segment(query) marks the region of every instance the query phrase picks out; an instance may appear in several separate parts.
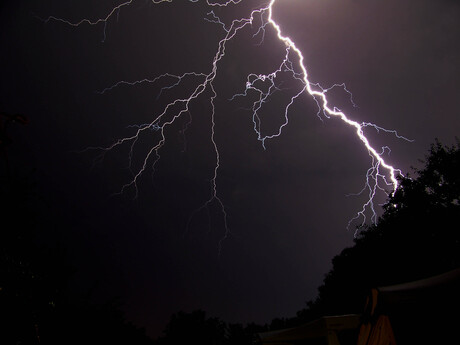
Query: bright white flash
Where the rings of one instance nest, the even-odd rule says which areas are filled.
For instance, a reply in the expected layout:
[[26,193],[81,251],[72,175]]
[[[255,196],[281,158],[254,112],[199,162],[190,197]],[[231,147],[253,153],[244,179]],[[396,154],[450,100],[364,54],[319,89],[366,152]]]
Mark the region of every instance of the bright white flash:
[[[119,139],[107,147],[91,147],[86,149],[98,149],[101,153],[101,157],[107,152],[121,145],[130,145],[130,162],[140,135],[144,132],[154,130],[159,136],[158,141],[152,146],[144,157],[140,168],[132,170],[133,178],[120,189],[121,194],[128,188],[134,188],[136,195],[138,191],[137,182],[149,165],[154,167],[160,158],[160,151],[167,141],[165,129],[181,117],[189,113],[190,104],[199,97],[210,95],[209,100],[211,107],[211,140],[215,154],[215,165],[210,185],[210,197],[195,213],[207,208],[213,203],[218,205],[223,215],[225,226],[225,234],[222,240],[228,237],[230,233],[227,221],[227,214],[224,203],[219,196],[217,182],[220,165],[220,153],[215,138],[215,102],[218,92],[214,82],[218,71],[220,62],[225,56],[227,43],[235,39],[243,28],[257,25],[254,36],[264,36],[274,33],[285,49],[284,59],[271,74],[251,74],[247,76],[244,92],[235,94],[233,98],[255,95],[257,99],[251,108],[255,132],[264,147],[267,140],[280,136],[289,122],[288,115],[290,108],[299,97],[306,94],[313,98],[318,107],[318,116],[335,117],[341,120],[354,131],[367,150],[371,159],[371,164],[366,174],[365,185],[361,193],[368,193],[367,201],[351,221],[362,219],[363,225],[366,221],[366,213],[370,212],[372,221],[377,222],[377,215],[373,205],[377,192],[385,192],[385,187],[395,190],[399,187],[397,177],[401,172],[384,160],[383,155],[389,148],[383,147],[379,151],[371,145],[364,132],[365,127],[372,127],[378,131],[390,132],[400,139],[408,140],[393,130],[386,130],[374,124],[354,121],[341,110],[329,105],[327,94],[333,87],[340,87],[351,95],[344,84],[338,84],[326,89],[310,81],[302,52],[291,38],[284,35],[280,23],[276,22],[273,16],[273,9],[277,0],[265,1],[263,5],[255,9],[246,17],[234,19],[231,23],[225,23],[214,13],[213,8],[239,5],[245,0],[205,1],[210,10],[205,20],[220,25],[224,33],[222,38],[218,43],[208,71],[193,71],[179,75],[166,73],[155,78],[132,81],[121,81],[101,91],[102,95],[118,86],[161,82],[168,83],[161,91],[171,90],[185,80],[192,85],[187,97],[177,98],[165,106],[162,111],[154,115],[151,122],[134,126],[135,130],[134,134]],[[288,74],[302,86],[291,97],[284,109],[284,121],[275,133],[263,134],[260,128],[261,120],[259,116],[263,104],[277,90],[276,79],[280,73]],[[132,4],[135,0],[131,0],[122,3],[115,7],[104,17],[93,21],[86,19],[74,23],[60,18],[50,17],[44,22],[52,20],[61,22],[74,26],[104,24],[104,39],[105,39],[107,22],[123,8]],[[154,4],[169,3],[173,0],[152,0]],[[200,0],[188,0],[193,3]]]

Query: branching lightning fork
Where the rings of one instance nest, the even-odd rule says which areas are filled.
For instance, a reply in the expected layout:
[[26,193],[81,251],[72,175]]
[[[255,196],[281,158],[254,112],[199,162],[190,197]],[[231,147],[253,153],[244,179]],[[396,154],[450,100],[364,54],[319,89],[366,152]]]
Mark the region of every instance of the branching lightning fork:
[[[120,145],[130,145],[130,161],[137,142],[141,133],[152,129],[159,133],[160,138],[156,144],[149,149],[140,168],[133,171],[133,178],[121,188],[120,193],[131,187],[138,193],[137,179],[146,171],[149,162],[153,162],[153,168],[160,157],[160,151],[167,141],[165,129],[190,110],[190,104],[200,96],[205,97],[205,92],[210,95],[209,100],[211,108],[211,141],[214,149],[216,162],[210,184],[210,196],[203,206],[192,214],[209,207],[212,202],[219,206],[224,218],[225,234],[221,241],[225,240],[230,234],[227,219],[227,214],[224,204],[219,196],[217,182],[220,165],[220,155],[215,132],[215,100],[218,95],[215,82],[220,62],[225,55],[227,43],[235,38],[240,31],[247,26],[257,25],[254,36],[260,36],[262,40],[268,35],[267,30],[270,29],[285,48],[284,58],[275,70],[269,74],[248,74],[243,92],[235,94],[232,99],[247,96],[251,93],[258,96],[251,108],[254,130],[264,148],[267,140],[280,136],[289,122],[288,115],[290,108],[299,97],[306,94],[313,98],[318,107],[318,116],[330,118],[335,117],[351,128],[367,150],[371,159],[371,165],[367,171],[364,187],[360,194],[368,192],[368,200],[357,214],[350,222],[361,219],[366,223],[366,214],[370,211],[373,223],[378,219],[374,207],[374,200],[377,192],[384,191],[383,187],[389,187],[395,190],[399,187],[397,177],[401,172],[384,160],[383,156],[387,148],[382,148],[380,152],[371,145],[364,132],[365,127],[372,127],[376,130],[389,132],[401,139],[408,140],[393,130],[387,130],[368,122],[360,123],[352,120],[341,110],[329,105],[327,94],[333,87],[340,87],[350,95],[351,104],[355,105],[345,84],[338,84],[326,89],[310,81],[302,52],[291,38],[283,34],[280,24],[273,17],[274,4],[279,0],[265,1],[263,5],[255,9],[246,17],[235,19],[225,24],[215,13],[212,8],[237,5],[244,0],[213,1],[205,0],[211,10],[205,19],[222,27],[224,34],[218,44],[208,72],[190,72],[180,75],[166,73],[153,79],[145,79],[132,82],[121,81],[99,92],[103,94],[121,85],[133,85],[143,83],[155,83],[161,80],[173,81],[162,88],[160,93],[174,88],[186,80],[190,83],[194,81],[194,86],[190,89],[187,97],[177,98],[165,106],[159,114],[155,115],[150,123],[136,126],[134,134],[120,139],[107,147],[92,147],[87,149],[99,149],[103,154]],[[284,121],[275,133],[267,134],[262,133],[260,113],[263,104],[273,93],[279,89],[276,83],[277,76],[282,73],[286,73],[301,86],[290,98],[284,109]],[[107,22],[123,8],[131,5],[135,0],[131,0],[122,3],[112,9],[105,17],[95,20],[84,19],[76,23],[50,16],[45,22],[55,20],[74,26],[104,24],[104,39],[105,39]],[[155,5],[173,0],[151,0]],[[193,3],[200,0],[188,0]]]

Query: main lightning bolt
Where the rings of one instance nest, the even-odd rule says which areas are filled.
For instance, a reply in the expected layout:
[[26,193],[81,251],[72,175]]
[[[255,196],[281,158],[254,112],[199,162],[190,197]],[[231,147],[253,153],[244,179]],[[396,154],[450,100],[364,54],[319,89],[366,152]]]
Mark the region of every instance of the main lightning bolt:
[[[377,214],[374,208],[374,198],[379,191],[385,192],[385,187],[390,188],[394,191],[398,188],[398,175],[402,173],[384,160],[384,153],[389,150],[386,146],[378,150],[372,146],[364,132],[367,127],[371,127],[378,131],[390,132],[400,139],[409,140],[393,130],[388,130],[371,123],[354,121],[341,110],[330,105],[327,95],[332,88],[339,87],[352,96],[344,84],[336,84],[329,88],[324,88],[310,80],[307,70],[303,53],[291,38],[283,34],[280,24],[274,20],[273,9],[278,0],[271,0],[251,11],[249,16],[232,20],[231,23],[224,23],[212,9],[204,20],[221,26],[224,33],[223,37],[219,42],[208,72],[188,72],[181,75],[166,73],[155,78],[132,81],[121,81],[99,92],[103,94],[123,85],[129,86],[147,83],[161,83],[162,87],[159,96],[186,81],[193,85],[186,97],[175,99],[166,105],[161,112],[153,116],[152,121],[131,127],[135,128],[134,134],[119,139],[108,147],[90,147],[85,150],[97,149],[101,152],[100,159],[107,152],[123,144],[130,145],[129,161],[132,168],[132,159],[136,145],[141,135],[152,130],[160,134],[158,140],[148,151],[144,157],[140,168],[132,169],[132,179],[121,188],[120,193],[133,187],[137,196],[138,190],[137,182],[150,164],[153,170],[160,157],[160,151],[167,141],[165,129],[190,112],[190,103],[199,98],[209,94],[211,133],[210,138],[215,154],[215,164],[210,183],[210,195],[208,200],[199,208],[193,212],[189,222],[196,213],[208,208],[213,203],[218,205],[224,217],[225,233],[219,244],[219,252],[222,243],[230,234],[225,206],[219,195],[217,182],[220,165],[220,152],[216,141],[215,122],[216,109],[215,101],[218,96],[215,84],[215,79],[218,73],[219,64],[225,55],[227,45],[244,27],[257,25],[254,36],[261,36],[262,42],[269,28],[273,30],[278,40],[283,43],[285,51],[284,58],[275,70],[269,74],[248,74],[243,92],[235,94],[232,99],[249,96],[250,93],[257,96],[251,108],[254,130],[264,148],[267,140],[280,136],[289,122],[288,114],[291,107],[298,98],[305,94],[313,98],[318,105],[318,117],[337,118],[352,129],[367,150],[371,159],[371,165],[367,171],[364,188],[360,193],[368,193],[368,199],[350,223],[361,218],[363,225],[366,221],[366,213],[370,210],[372,222],[377,222]],[[276,79],[282,74],[287,74],[300,86],[291,96],[284,108],[284,121],[273,134],[264,134],[261,128],[261,119],[260,114],[262,106],[275,92],[280,90]],[[111,10],[105,17],[95,20],[84,19],[75,23],[52,16],[43,21],[58,21],[74,26],[79,26],[84,24],[95,25],[103,23],[105,41],[107,22],[115,15],[119,15],[120,10],[132,4],[134,0],[130,0],[122,3]],[[232,5],[237,5],[244,0],[230,0],[219,2],[205,1],[210,8],[222,8]],[[152,4],[169,3],[173,0],[152,0]],[[200,0],[188,0],[193,3]]]

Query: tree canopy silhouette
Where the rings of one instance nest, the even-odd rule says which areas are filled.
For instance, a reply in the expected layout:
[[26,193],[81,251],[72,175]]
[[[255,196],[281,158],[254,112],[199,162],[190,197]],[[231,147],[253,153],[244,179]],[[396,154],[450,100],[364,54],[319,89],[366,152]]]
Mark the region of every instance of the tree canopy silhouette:
[[46,205],[46,197],[37,193],[36,176],[34,171],[21,165],[15,169],[8,164],[7,148],[13,141],[6,131],[8,124],[16,122],[27,124],[27,119],[21,115],[10,115],[0,111],[0,165],[5,165],[6,169],[0,169],[0,336],[0,344],[102,344],[108,343],[150,345],[152,340],[146,336],[145,331],[126,321],[124,315],[118,306],[112,303],[94,304],[71,293],[69,287],[69,278],[76,271],[62,248],[47,241],[42,235],[49,224],[40,217],[39,212],[53,212]]
[[202,344],[250,344],[254,342],[257,333],[296,326],[323,316],[355,313],[362,314],[365,304],[365,300],[371,288],[407,282],[424,278],[445,272],[460,267],[460,232],[457,225],[460,214],[460,142],[451,147],[445,146],[436,140],[432,145],[424,161],[424,167],[420,169],[413,168],[415,177],[408,175],[399,178],[401,187],[394,193],[389,194],[383,213],[376,225],[367,225],[359,228],[352,247],[344,249],[340,254],[333,258],[331,271],[326,275],[322,285],[318,289],[318,298],[307,303],[307,307],[297,312],[297,316],[290,318],[276,318],[268,325],[260,326],[252,324],[245,327],[240,324],[227,325],[218,319],[206,319],[204,311],[197,311],[189,314],[181,312],[174,315],[165,330],[165,336],[157,341],[159,345],[181,343],[194,338]]
[[261,326],[251,323],[245,326],[241,324],[228,324],[216,317],[207,317],[203,310],[196,310],[189,313],[181,311],[172,315],[169,322],[163,332],[165,334],[156,341],[156,345],[172,345],[189,343],[207,345],[251,345],[255,343],[257,333],[266,331],[270,328],[266,326]]
[[384,207],[384,211],[377,224],[365,226],[358,230],[353,247],[345,249],[333,259],[333,268],[325,277],[323,285],[319,287],[319,294],[317,299],[309,304],[309,309],[298,314],[321,315],[361,312],[367,291],[372,287],[395,284],[424,278],[451,270],[460,266],[460,232],[458,228],[458,222],[460,214],[460,142],[450,147],[444,146],[437,140],[432,145],[421,169],[413,168],[416,178],[409,175],[400,178],[400,187],[394,194],[390,194]]

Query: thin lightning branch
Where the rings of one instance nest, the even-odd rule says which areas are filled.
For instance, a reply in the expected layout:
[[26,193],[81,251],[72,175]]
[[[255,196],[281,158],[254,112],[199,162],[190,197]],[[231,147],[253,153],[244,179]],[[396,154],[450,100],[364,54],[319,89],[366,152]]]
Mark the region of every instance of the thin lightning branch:
[[[137,197],[139,179],[150,165],[154,172],[156,163],[160,160],[160,151],[167,141],[166,129],[185,114],[190,114],[190,105],[195,99],[209,95],[211,132],[210,139],[215,155],[215,164],[210,183],[209,199],[199,208],[192,212],[187,227],[197,213],[203,210],[209,211],[210,204],[217,204],[223,216],[225,232],[219,244],[219,253],[223,241],[231,235],[229,228],[226,208],[218,192],[218,175],[221,163],[221,158],[216,135],[216,108],[215,101],[218,96],[215,80],[219,70],[219,64],[225,56],[228,42],[234,40],[243,28],[250,27],[255,31],[253,38],[260,37],[262,42],[272,31],[285,48],[284,58],[273,72],[266,74],[251,73],[247,76],[244,91],[233,96],[230,100],[255,94],[256,98],[251,107],[253,127],[258,139],[265,149],[266,141],[280,136],[289,123],[289,111],[293,104],[303,95],[310,96],[318,105],[318,117],[337,118],[352,129],[367,150],[371,160],[371,165],[366,173],[365,185],[359,194],[367,193],[367,201],[348,225],[362,218],[363,225],[367,220],[366,213],[371,212],[371,222],[377,222],[377,214],[374,207],[374,200],[377,193],[390,186],[394,192],[398,187],[397,176],[402,172],[388,163],[383,157],[388,148],[383,146],[381,153],[372,146],[363,131],[370,126],[378,132],[382,131],[392,134],[400,139],[409,140],[393,130],[388,130],[374,124],[366,122],[360,123],[351,119],[341,110],[330,105],[327,95],[333,88],[339,87],[349,95],[351,104],[356,107],[351,93],[344,84],[335,84],[327,89],[310,80],[302,52],[292,39],[284,34],[279,23],[275,21],[273,13],[276,0],[267,0],[264,5],[252,10],[249,16],[232,20],[231,23],[226,23],[212,10],[208,12],[204,20],[221,27],[224,33],[218,44],[208,72],[188,72],[181,75],[166,73],[151,79],[143,79],[135,81],[120,81],[100,91],[102,95],[118,87],[149,83],[153,84],[168,80],[169,84],[161,88],[158,98],[165,92],[173,89],[186,80],[194,83],[185,98],[176,98],[165,106],[162,111],[153,115],[151,122],[130,127],[134,129],[134,134],[119,139],[108,147],[90,147],[84,150],[97,150],[101,152],[100,159],[109,151],[121,145],[130,145],[129,157],[129,166],[133,175],[132,180],[122,186],[119,193],[123,193],[129,188],[133,188]],[[275,92],[280,91],[280,75],[288,76],[299,85],[284,107],[284,121],[274,133],[263,133],[261,115],[264,106]],[[133,169],[132,158],[140,135],[152,130],[159,135],[158,141],[152,146],[144,157],[140,168]],[[135,1],[131,0],[122,3],[112,9],[105,17],[95,20],[83,19],[77,22],[73,22],[52,16],[48,17],[44,22],[57,21],[73,26],[103,24],[105,40],[107,23],[114,15],[118,16],[120,11]],[[241,4],[243,0],[212,1],[206,0],[206,4],[211,8],[221,8]],[[153,0],[152,4],[169,3],[173,0]],[[185,131],[191,123],[191,117],[181,132]],[[200,0],[188,0],[194,4]]]

